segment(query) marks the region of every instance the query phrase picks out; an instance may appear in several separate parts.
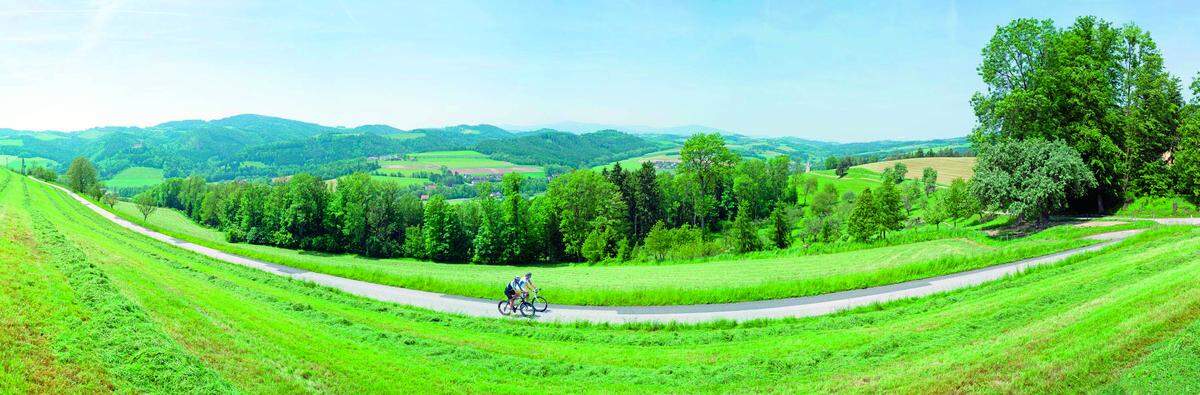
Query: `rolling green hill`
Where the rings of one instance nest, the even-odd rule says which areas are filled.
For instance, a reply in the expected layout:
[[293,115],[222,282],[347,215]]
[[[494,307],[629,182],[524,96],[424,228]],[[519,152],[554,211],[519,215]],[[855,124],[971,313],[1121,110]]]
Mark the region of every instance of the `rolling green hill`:
[[465,392],[501,392],[534,383],[542,390],[568,393],[739,392],[1032,392],[1192,393],[1200,387],[1195,375],[1196,336],[1200,333],[1200,263],[1192,252],[1200,248],[1200,230],[1184,227],[1160,227],[1104,250],[975,287],[812,318],[694,325],[594,325],[464,317],[374,301],[198,256],[115,226],[58,192],[5,171],[0,175],[0,301],[0,323],[0,359],[0,384],[17,393],[86,393],[119,390],[147,393],[285,393],[308,392],[370,393],[448,388]]
[[[550,130],[514,133],[492,125],[462,125],[404,130],[385,125],[365,125],[351,128],[335,127],[274,117],[246,114],[221,119],[172,121],[149,127],[99,127],[76,132],[0,130],[0,155],[31,158],[47,158],[61,173],[75,156],[88,157],[98,168],[102,178],[111,178],[129,167],[161,168],[165,177],[184,177],[197,174],[215,181],[245,178],[271,178],[309,171],[328,179],[356,171],[369,171],[375,169],[372,157],[391,157],[422,152],[471,150],[481,152],[492,159],[521,165],[581,167],[599,166],[660,151],[677,152],[686,136],[663,134],[631,134],[610,130],[579,134]],[[732,150],[746,157],[765,157],[787,155],[796,160],[817,163],[826,156],[901,153],[921,148],[965,147],[965,139],[898,142],[891,141],[844,144],[814,141],[788,137],[782,138],[755,137],[726,135]]]
[[521,135],[510,139],[499,139],[484,141],[478,145],[477,150],[495,158],[520,164],[559,165],[574,167],[586,167],[606,163],[639,155],[656,150],[656,145],[637,136],[610,130],[581,134],[546,130]]

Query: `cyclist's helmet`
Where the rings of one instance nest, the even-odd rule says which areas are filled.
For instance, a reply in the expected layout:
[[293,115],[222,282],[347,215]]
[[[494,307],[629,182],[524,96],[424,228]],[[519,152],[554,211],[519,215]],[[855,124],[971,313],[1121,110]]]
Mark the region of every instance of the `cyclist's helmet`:
[[532,277],[532,273],[530,272],[525,274],[525,278],[528,279]]

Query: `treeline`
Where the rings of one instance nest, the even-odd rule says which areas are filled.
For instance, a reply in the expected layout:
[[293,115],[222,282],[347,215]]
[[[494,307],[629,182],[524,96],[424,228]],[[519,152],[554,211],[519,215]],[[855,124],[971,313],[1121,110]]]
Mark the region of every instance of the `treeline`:
[[1131,23],[1119,27],[1095,17],[1080,17],[1069,27],[1057,28],[1051,20],[1019,19],[999,28],[984,49],[979,72],[987,89],[971,97],[978,123],[971,140],[980,157],[972,190],[990,210],[1018,213],[1027,219],[1044,218],[1047,213],[1067,207],[1077,211],[1103,212],[1139,196],[1166,196],[1181,194],[1197,199],[1200,189],[1200,116],[1197,111],[1200,83],[1193,81],[1191,103],[1184,102],[1180,79],[1165,71],[1163,55],[1148,32]]
[[794,203],[797,194],[789,183],[791,161],[787,158],[741,160],[730,152],[719,135],[697,135],[686,143],[681,153],[684,161],[678,174],[658,172],[650,163],[630,172],[618,166],[603,171],[577,170],[554,178],[544,195],[529,199],[523,192],[529,181],[518,174],[507,174],[499,185],[479,183],[475,200],[453,205],[436,193],[425,202],[401,188],[360,173],[339,178],[334,188],[312,175],[299,174],[282,183],[250,182],[206,183],[203,178],[171,179],[139,196],[135,201],[178,209],[200,223],[223,230],[231,241],[332,252],[347,252],[376,257],[411,257],[438,261],[517,264],[545,261],[599,261],[616,258],[629,259],[653,229],[691,229],[704,233],[720,231],[727,220],[758,221],[767,217],[773,208]]

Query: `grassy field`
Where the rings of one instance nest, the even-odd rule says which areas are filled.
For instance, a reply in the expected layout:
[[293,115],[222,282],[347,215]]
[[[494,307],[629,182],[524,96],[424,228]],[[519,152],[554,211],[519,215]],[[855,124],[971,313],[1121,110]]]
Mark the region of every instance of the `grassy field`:
[[1123,217],[1156,218],[1187,217],[1200,217],[1200,209],[1195,205],[1185,199],[1176,197],[1141,197],[1124,206],[1113,215]]
[[372,301],[208,259],[116,228],[56,191],[0,171],[0,299],[0,387],[19,393],[139,392],[352,393],[427,391],[470,392],[514,392],[528,388],[548,392],[646,393],[651,392],[867,392],[912,393],[985,392],[989,393],[1136,392],[1194,393],[1200,389],[1196,357],[1200,310],[1200,230],[1180,227],[1157,228],[1104,251],[1086,254],[1018,276],[958,291],[814,318],[696,325],[558,325],[525,320],[467,318]]
[[[672,149],[657,151],[649,153],[636,157],[618,161],[623,169],[628,170],[635,170],[641,167],[641,163],[649,161],[654,162],[679,162],[680,159],[678,147]],[[609,164],[607,165],[601,165],[593,167],[592,170],[598,171],[613,165]]]
[[111,188],[129,188],[146,187],[156,185],[164,181],[163,170],[149,167],[131,167],[123,170],[104,182],[105,185]]
[[23,140],[17,139],[0,139],[0,146],[24,146],[24,144]]
[[954,179],[961,178],[968,181],[973,175],[973,169],[976,161],[975,157],[933,157],[929,158],[916,158],[885,161],[866,164],[854,167],[869,170],[875,172],[881,172],[886,168],[894,167],[896,163],[904,163],[908,170],[906,178],[919,180],[922,176],[924,168],[931,167],[938,171],[938,184],[949,185]]
[[[25,165],[27,168],[37,166],[54,168],[58,166],[57,162],[50,159],[38,157],[31,157],[29,158],[25,158]],[[7,164],[7,168],[14,170],[20,170],[21,166],[21,157],[10,155],[0,155],[0,163]]]
[[545,177],[544,168],[538,166],[518,165],[504,161],[493,160],[481,153],[474,151],[434,151],[430,152],[408,154],[409,160],[387,160],[379,162],[381,167],[377,172],[383,174],[408,176],[418,172],[438,172],[443,166],[450,170],[463,175],[477,175],[500,174],[515,172],[534,177]]
[[402,187],[417,185],[426,185],[431,183],[430,179],[415,177],[383,176],[378,175],[372,175],[371,178],[377,181],[392,183],[394,183]]
[[812,176],[817,177],[818,183],[817,191],[819,191],[827,184],[831,184],[835,186],[840,194],[848,191],[860,194],[865,189],[878,187],[882,183],[879,173],[858,167],[849,169],[845,176],[840,178],[835,174],[834,170],[816,170],[805,174]]
[[244,256],[334,275],[407,288],[486,298],[497,297],[506,279],[528,271],[535,271],[538,284],[546,288],[556,303],[595,305],[642,305],[697,304],[770,299],[810,295],[898,282],[973,269],[1089,244],[1082,236],[1118,228],[1059,228],[1024,239],[1005,241],[990,240],[977,231],[952,233],[955,237],[882,247],[811,255],[800,249],[746,256],[726,256],[700,261],[658,264],[647,263],[613,266],[593,266],[582,264],[555,265],[538,267],[446,264],[408,259],[377,259],[346,255],[329,255],[257,245],[227,243],[220,232],[197,225],[176,210],[159,209],[145,222],[132,204],[120,202],[114,211],[123,217],[179,238]]

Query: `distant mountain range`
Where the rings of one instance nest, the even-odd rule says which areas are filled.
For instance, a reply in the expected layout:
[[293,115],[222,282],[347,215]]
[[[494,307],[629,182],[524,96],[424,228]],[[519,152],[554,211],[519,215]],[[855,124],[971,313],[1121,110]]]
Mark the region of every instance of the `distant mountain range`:
[[925,148],[966,148],[966,138],[914,141],[887,141],[843,144],[786,137],[773,138],[744,136],[706,127],[645,128],[581,123],[565,123],[526,132],[485,124],[404,130],[385,125],[366,125],[350,128],[329,126],[269,116],[246,114],[213,120],[180,120],[147,127],[99,127],[72,132],[0,129],[0,154],[35,159],[36,163],[50,163],[62,172],[73,157],[85,156],[96,164],[104,178],[133,166],[160,168],[167,177],[201,174],[212,180],[276,177],[304,171],[327,177],[375,168],[374,157],[443,150],[476,150],[496,159],[522,164],[587,167],[635,157],[652,152],[677,152],[688,135],[699,132],[723,132],[731,149],[748,158],[788,155],[798,160],[814,162],[830,155],[885,155]]
[[501,125],[504,129],[516,131],[531,131],[549,129],[577,133],[586,133],[603,130],[612,130],[635,134],[656,134],[689,135],[697,133],[719,133],[725,135],[731,135],[737,133],[724,129],[699,125],[691,125],[668,127],[655,127],[639,125],[622,125],[566,121],[553,123],[530,125]]

